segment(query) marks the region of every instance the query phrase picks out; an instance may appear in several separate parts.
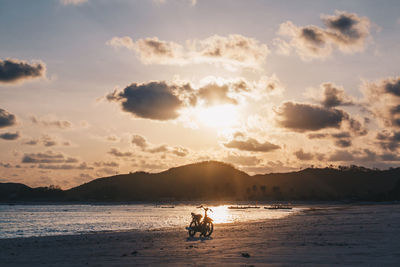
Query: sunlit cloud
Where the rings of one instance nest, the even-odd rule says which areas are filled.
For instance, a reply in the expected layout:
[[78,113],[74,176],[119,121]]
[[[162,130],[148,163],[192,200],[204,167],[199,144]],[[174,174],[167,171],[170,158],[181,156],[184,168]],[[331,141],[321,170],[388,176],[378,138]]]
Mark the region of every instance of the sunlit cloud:
[[400,126],[400,77],[390,77],[371,82],[364,81],[362,88],[365,98],[365,107],[372,112],[372,113],[378,120],[382,126],[388,127],[399,128]]
[[155,153],[170,153],[180,157],[184,157],[188,155],[189,154],[189,150],[188,149],[181,146],[178,146],[172,147],[166,144],[156,145],[152,144],[146,140],[146,138],[142,136],[138,135],[133,135],[131,141],[133,145],[141,149],[142,152],[150,153],[154,154]]
[[70,128],[72,127],[72,123],[66,120],[61,120],[50,118],[38,118],[35,116],[31,116],[30,119],[33,124],[45,127],[53,127],[61,129],[65,129]]
[[226,37],[217,35],[212,36],[202,40],[188,40],[185,46],[174,42],[159,40],[157,37],[134,40],[127,36],[123,37],[114,37],[106,43],[114,48],[123,47],[135,51],[140,60],[145,64],[177,65],[200,64],[214,64],[223,66],[230,70],[234,71],[240,68],[260,68],[265,61],[269,53],[267,45],[261,43],[255,39],[236,34],[233,34]]
[[253,138],[249,138],[247,139],[236,139],[232,140],[227,143],[223,145],[228,148],[232,148],[245,151],[260,152],[270,152],[281,148],[279,146],[271,143],[267,141],[263,142],[260,142]]

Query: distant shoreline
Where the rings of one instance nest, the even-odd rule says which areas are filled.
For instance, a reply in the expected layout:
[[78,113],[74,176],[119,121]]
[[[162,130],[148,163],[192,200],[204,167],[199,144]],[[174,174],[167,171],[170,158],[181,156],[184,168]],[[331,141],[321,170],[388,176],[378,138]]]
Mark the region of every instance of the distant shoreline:
[[[13,202],[0,202],[0,206],[3,205],[13,206],[14,205],[108,205],[148,205],[185,205],[189,204],[194,205],[199,205],[203,204],[210,205],[254,205],[255,201],[211,201],[179,201],[171,202],[147,201],[128,201],[116,202],[78,201],[62,201],[58,202],[50,201],[17,201]],[[329,205],[329,204],[336,205],[375,205],[400,204],[400,200],[388,201],[343,201],[321,200],[314,201],[257,201],[259,206],[272,204],[276,203],[280,203],[284,204],[289,203],[295,205],[316,205],[320,204]]]

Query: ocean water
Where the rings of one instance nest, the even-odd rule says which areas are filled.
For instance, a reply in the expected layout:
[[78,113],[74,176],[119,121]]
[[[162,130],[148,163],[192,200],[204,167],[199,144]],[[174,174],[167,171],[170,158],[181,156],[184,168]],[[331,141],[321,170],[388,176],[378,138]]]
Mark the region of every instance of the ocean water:
[[[162,208],[153,204],[102,205],[0,205],[0,238],[6,238],[40,236],[75,234],[99,231],[112,231],[136,229],[143,230],[155,229],[169,227],[185,227],[190,223],[191,217],[191,212],[199,213],[204,215],[204,212],[193,205],[178,205],[173,208]],[[264,209],[262,205],[260,209],[232,210],[228,209],[228,205],[210,206],[213,211],[208,213],[209,217],[213,218],[215,223],[223,223],[242,222],[254,220],[276,219],[281,218],[300,211],[303,208],[294,208],[291,210],[272,210]]]

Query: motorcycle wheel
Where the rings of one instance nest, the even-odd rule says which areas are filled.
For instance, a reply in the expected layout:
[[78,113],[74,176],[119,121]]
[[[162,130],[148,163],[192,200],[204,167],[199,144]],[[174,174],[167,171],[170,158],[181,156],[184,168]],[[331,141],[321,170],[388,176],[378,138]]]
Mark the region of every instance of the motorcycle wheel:
[[212,234],[213,230],[213,223],[209,222],[207,222],[204,227],[204,229],[202,233],[203,236],[208,237]]
[[196,226],[194,221],[192,221],[189,226],[191,229],[189,230],[188,231],[189,236],[192,237],[195,235],[196,231],[194,230],[195,226]]

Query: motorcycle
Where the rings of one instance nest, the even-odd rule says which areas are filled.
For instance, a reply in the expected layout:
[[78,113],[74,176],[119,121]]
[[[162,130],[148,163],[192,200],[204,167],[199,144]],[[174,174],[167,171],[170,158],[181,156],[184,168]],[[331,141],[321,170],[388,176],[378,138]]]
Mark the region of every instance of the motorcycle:
[[186,228],[188,231],[189,236],[192,237],[197,233],[195,232],[200,232],[200,236],[208,237],[212,234],[213,230],[213,219],[207,216],[207,211],[214,212],[209,208],[207,208],[202,205],[196,208],[202,208],[205,212],[203,220],[201,220],[202,216],[201,214],[196,214],[192,212],[191,214],[192,218],[192,220],[188,228],[187,226]]

